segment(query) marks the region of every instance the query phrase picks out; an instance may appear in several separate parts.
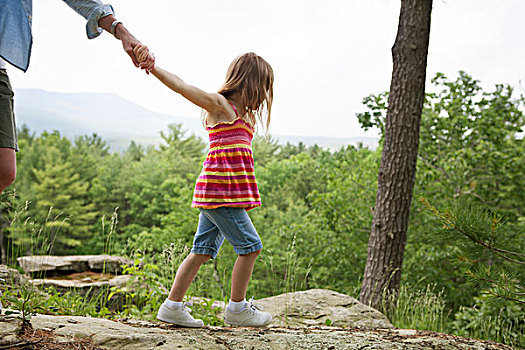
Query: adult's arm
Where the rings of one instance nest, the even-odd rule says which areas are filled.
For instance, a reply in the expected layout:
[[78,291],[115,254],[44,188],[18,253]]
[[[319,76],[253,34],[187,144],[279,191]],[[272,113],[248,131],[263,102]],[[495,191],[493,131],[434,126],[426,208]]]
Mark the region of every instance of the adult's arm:
[[[153,55],[149,53],[147,60],[141,63],[139,63],[133,52],[133,50],[136,46],[141,45],[141,42],[136,39],[127,29],[121,22],[115,28],[115,35],[122,43],[124,51],[129,55],[133,62],[136,67],[140,66],[143,68],[148,70],[153,68],[155,61]],[[109,32],[111,32],[111,28],[112,24],[116,19],[114,15],[109,15],[99,19],[98,22],[99,26]]]
[[[103,29],[111,33],[111,29],[112,23],[117,20],[112,6],[108,4],[104,4],[99,0],[62,0],[71,8],[87,20],[86,29],[87,35],[90,40],[97,37],[101,34]],[[139,63],[133,53],[133,48],[141,44],[126,28],[121,22],[115,28],[115,36],[122,41],[123,48],[132,60],[135,66],[140,66],[145,69],[151,69],[154,65],[154,57],[150,54],[145,62]]]

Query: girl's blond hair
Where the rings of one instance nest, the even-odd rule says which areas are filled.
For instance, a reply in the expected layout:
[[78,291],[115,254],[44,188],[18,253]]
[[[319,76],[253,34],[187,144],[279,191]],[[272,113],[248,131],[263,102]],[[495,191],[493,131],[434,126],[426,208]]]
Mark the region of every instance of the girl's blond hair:
[[271,110],[273,99],[273,85],[274,77],[272,68],[263,58],[252,52],[238,56],[231,64],[228,69],[225,82],[218,92],[227,99],[235,95],[238,102],[244,110],[239,112],[241,117],[246,115],[254,126],[258,118],[267,131],[270,123]]

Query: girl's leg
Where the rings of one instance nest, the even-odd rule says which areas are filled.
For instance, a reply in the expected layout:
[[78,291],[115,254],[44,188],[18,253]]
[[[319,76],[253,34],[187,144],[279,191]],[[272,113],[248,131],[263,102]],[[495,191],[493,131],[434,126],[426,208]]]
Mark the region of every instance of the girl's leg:
[[254,266],[255,260],[262,250],[260,250],[247,254],[239,255],[237,259],[233,268],[232,274],[231,297],[232,302],[239,302],[244,300],[246,296],[247,287],[251,277]]
[[192,281],[194,279],[202,264],[211,258],[211,256],[207,255],[190,253],[178,268],[175,279],[168,297],[169,300],[174,301],[180,302],[183,298]]

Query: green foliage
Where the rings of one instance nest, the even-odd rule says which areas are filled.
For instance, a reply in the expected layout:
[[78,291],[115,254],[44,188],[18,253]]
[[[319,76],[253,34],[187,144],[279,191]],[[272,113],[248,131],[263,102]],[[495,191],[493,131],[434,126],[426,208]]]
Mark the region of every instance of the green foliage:
[[451,325],[452,331],[456,334],[467,337],[482,339],[488,339],[520,348],[525,347],[525,322],[524,320],[525,310],[524,306],[510,301],[503,302],[503,305],[499,304],[494,304],[492,296],[487,294],[483,294],[474,298],[474,305],[469,307],[465,306],[460,307],[460,310],[455,314],[455,318]]
[[[51,215],[55,215],[55,220],[46,221],[46,225],[50,228],[52,237],[51,241],[58,245],[71,248],[80,246],[83,240],[90,235],[92,222],[97,214],[94,210],[94,205],[86,200],[85,195],[87,191],[88,184],[80,180],[80,176],[75,171],[71,163],[65,162],[61,162],[57,164],[57,160],[52,157],[46,157],[46,161],[43,170],[35,169],[34,172],[36,178],[36,182],[34,186],[35,194],[35,206],[29,208],[29,213],[37,220],[41,220]],[[60,239],[56,240],[54,238],[60,228],[63,235]],[[61,215],[65,219],[61,221],[56,221]]]
[[365,131],[375,127],[375,128],[379,129],[381,138],[380,144],[383,141],[385,128],[384,121],[386,117],[387,106],[388,92],[384,92],[377,95],[372,94],[364,98],[362,102],[368,110],[362,113],[358,113],[357,116],[358,120],[362,127]]
[[525,274],[525,252],[523,248],[523,232],[515,231],[513,225],[503,223],[500,215],[490,212],[477,205],[473,205],[464,200],[458,201],[443,211],[439,211],[425,199],[421,197],[421,201],[429,209],[436,218],[441,228],[438,235],[444,240],[455,240],[457,259],[467,266],[466,273],[475,287],[484,291],[488,295],[496,299],[504,299],[525,305],[525,289],[523,285]]
[[261,166],[265,166],[269,162],[275,159],[278,152],[279,154],[280,147],[275,139],[268,137],[255,136],[252,142],[252,150],[257,156],[255,160],[256,164],[256,168]]
[[31,284],[24,284],[16,288],[8,289],[0,296],[0,300],[6,309],[5,314],[20,317],[22,320],[29,321],[31,317],[37,314],[66,315],[98,317],[108,317],[111,313],[106,305],[105,299],[106,293],[102,291],[95,292],[91,289],[84,293],[74,290],[63,293],[59,293],[53,288],[42,290]]
[[45,218],[38,221],[32,218],[29,214],[29,208],[30,203],[26,202],[24,206],[17,208],[13,206],[9,209],[16,209],[8,212],[8,216],[10,220],[7,224],[7,231],[9,232],[10,244],[6,247],[9,252],[13,263],[19,255],[43,255],[51,253],[55,240],[64,220],[60,215],[54,216],[52,208],[50,209]]
[[131,279],[125,287],[121,288],[112,287],[111,292],[107,297],[108,302],[116,298],[122,305],[120,315],[122,316],[153,320],[155,319],[156,312],[167,296],[179,265],[189,252],[189,248],[180,242],[164,246],[161,252],[156,255],[147,255],[138,250],[134,252],[134,265],[123,268],[123,274],[132,275]]
[[461,71],[456,81],[450,81],[440,73],[432,80],[440,92],[429,96],[421,133],[420,159],[440,177],[448,190],[448,196],[467,197],[473,201],[500,213],[512,221],[523,214],[523,209],[516,208],[515,203],[525,202],[525,194],[518,189],[525,187],[525,178],[516,175],[525,170],[525,160],[523,156],[525,145],[523,138],[518,138],[517,134],[522,131],[525,124],[525,117],[522,113],[524,98],[513,98],[513,88],[498,84],[493,92],[483,92],[478,84],[480,83]]
[[91,289],[84,293],[73,290],[62,293],[57,292],[54,288],[49,288],[41,295],[42,301],[41,308],[39,312],[44,314],[59,315],[90,316],[88,317],[106,317],[112,314],[111,313],[107,306],[106,300],[107,291],[100,291],[96,293]]
[[525,344],[524,329],[525,302],[523,282],[525,275],[525,252],[523,248],[523,231],[518,230],[519,225],[504,222],[501,216],[482,207],[463,200],[456,201],[446,209],[440,211],[434,207],[425,199],[421,198],[422,202],[436,219],[436,226],[441,228],[438,232],[438,238],[446,241],[455,240],[455,256],[459,265],[463,265],[463,270],[468,277],[467,280],[473,288],[481,293],[473,298],[474,304],[460,306],[451,325],[452,330],[459,335],[493,340],[521,347]]
[[[461,70],[457,79],[452,81],[439,72],[432,80],[433,85],[430,89],[438,92],[427,94],[421,121],[418,170],[415,193],[424,192],[429,199],[437,196],[452,197],[460,197],[465,196],[498,212],[513,220],[523,215],[523,209],[514,204],[525,202],[525,193],[519,189],[525,188],[525,178],[519,175],[525,171],[525,144],[523,138],[518,136],[525,125],[525,117],[523,113],[524,97],[515,98],[513,88],[507,85],[496,85],[495,90],[488,92],[482,91],[479,82]],[[371,95],[362,101],[369,111],[357,115],[364,130],[374,126],[381,131],[381,139],[384,131],[383,125],[387,107],[387,93]]]
[[[452,81],[440,73],[432,81],[431,93],[427,94],[421,122],[421,134],[414,196],[427,198],[438,207],[456,200],[468,200],[460,211],[451,211],[454,225],[444,229],[448,236],[435,229],[444,224],[427,213],[423,204],[413,200],[403,263],[403,285],[396,309],[388,311],[397,326],[450,331],[460,334],[482,334],[480,326],[496,330],[500,317],[486,295],[519,300],[524,269],[512,265],[510,259],[518,260],[522,258],[502,251],[523,254],[525,166],[523,97],[516,98],[511,88],[502,84],[483,92],[478,81],[461,71]],[[144,147],[132,142],[123,154],[110,153],[104,141],[95,134],[70,141],[56,131],[34,135],[24,126],[19,132],[18,177],[15,183],[0,199],[2,260],[12,264],[18,256],[28,254],[121,254],[138,259],[137,266],[129,269],[137,289],[110,290],[102,299],[121,297],[125,304],[123,315],[151,319],[170,288],[176,269],[189,252],[198,219],[198,210],[190,208],[194,185],[205,157],[206,143],[193,136],[186,136],[180,125],[173,125],[163,136],[161,147]],[[317,146],[281,144],[269,137],[254,139],[255,171],[264,206],[250,211],[250,215],[263,241],[264,247],[255,267],[248,292],[260,298],[287,292],[311,288],[328,288],[357,297],[364,269],[375,198],[381,151],[349,146],[330,152]],[[236,256],[230,245],[225,243],[216,259],[202,266],[188,294],[215,300],[227,300]],[[383,134],[388,94],[369,95],[363,100],[366,110],[357,117],[364,129],[376,128]],[[73,293],[61,297],[49,297],[43,307],[49,312],[63,313],[66,301],[77,305],[75,312],[94,315],[107,313],[99,300],[83,305]],[[197,302],[192,298],[194,312],[209,324],[222,324],[210,302]],[[472,239],[458,233],[458,228],[464,231],[473,230],[483,249],[472,248]],[[516,337],[485,332],[482,336],[517,344]],[[468,320],[478,315],[480,309],[486,317],[483,324],[469,325]],[[522,329],[513,323],[511,335]],[[35,305],[27,308],[28,314],[41,306]],[[474,204],[483,208],[481,212],[474,210]],[[512,308],[517,316],[524,310]],[[17,300],[31,299],[18,295]]]
[[115,296],[124,300],[120,316],[154,320],[157,311],[166,297],[168,293],[161,280],[158,266],[154,264],[148,263],[141,264],[139,260],[135,260],[134,266],[129,266],[124,268],[123,273],[134,277],[128,284],[128,286],[123,288],[112,287],[111,292],[108,296],[108,302]]
[[30,318],[42,310],[45,301],[41,294],[42,294],[37,288],[29,284],[25,284],[15,289],[9,289],[3,292],[0,296],[0,302],[6,307],[10,309],[5,311],[6,315],[14,315],[21,318],[24,322],[28,322]]
[[[222,317],[222,308],[217,306],[212,305],[217,301],[214,299],[210,299],[208,300],[202,299],[196,302],[188,302],[188,305],[191,306],[191,313],[194,318],[203,320],[205,325],[214,326],[223,326],[225,325],[224,321]],[[228,297],[221,301],[226,305]]]
[[[516,98],[512,88],[506,85],[497,85],[492,91],[483,91],[478,81],[463,72],[459,72],[458,76],[454,81],[441,74],[437,74],[429,88],[433,93],[427,93],[421,121],[419,151],[414,196],[427,198],[436,203],[448,202],[452,199],[467,199],[505,217],[507,221],[516,224],[524,217],[523,211],[525,179],[522,175],[525,171],[525,144],[522,135],[525,119],[523,112],[524,100],[522,96]],[[403,281],[419,288],[433,282],[444,289],[444,294],[453,310],[470,303],[479,291],[468,286],[467,265],[457,263],[455,257],[459,248],[454,240],[436,240],[433,220],[426,215],[422,215],[423,207],[419,202],[413,201],[403,264]],[[388,93],[369,96],[363,101],[367,111],[357,116],[364,129],[375,127],[383,133],[383,122],[386,115]],[[523,228],[515,231],[515,235],[524,232]]]
[[321,288],[328,288],[345,292],[359,281],[363,275],[370,228],[372,221],[372,211],[375,201],[375,195],[377,188],[377,174],[379,163],[379,153],[370,151],[366,149],[359,150],[352,148],[348,148],[335,153],[331,159],[323,162],[329,171],[326,181],[326,189],[322,191],[313,191],[310,196],[313,210],[309,216],[309,220],[316,225],[316,230],[306,235],[301,235],[300,242],[307,246],[305,254],[314,260],[311,276],[312,285]]

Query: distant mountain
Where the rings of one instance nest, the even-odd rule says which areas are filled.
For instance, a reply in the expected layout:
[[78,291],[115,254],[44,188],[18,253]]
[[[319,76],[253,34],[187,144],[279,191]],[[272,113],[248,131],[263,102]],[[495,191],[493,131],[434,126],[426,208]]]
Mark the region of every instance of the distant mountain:
[[[182,124],[188,135],[192,134],[207,139],[207,134],[204,129],[200,119],[177,116],[160,113],[149,110],[133,102],[111,93],[68,93],[52,92],[35,89],[17,89],[15,93],[15,110],[18,127],[25,124],[33,131],[37,132],[59,130],[62,135],[69,137],[95,133],[103,137],[114,151],[123,151],[132,140],[143,145],[157,145],[161,142],[160,131],[167,130],[169,124],[178,123]],[[336,149],[344,145],[361,143],[365,146],[373,149],[377,147],[377,139],[368,137],[362,138],[337,138],[310,136],[290,136],[272,135],[281,143],[288,143],[297,144],[301,142],[308,146],[316,144],[320,146],[332,149]]]
[[125,99],[115,94],[107,93],[63,93],[32,89],[20,89],[15,91],[15,111],[18,125],[26,124],[33,130],[38,132],[57,129],[66,136],[81,135],[94,132],[102,136],[115,137],[158,137],[161,130],[166,130],[168,125],[172,123],[182,123],[189,133],[193,133],[200,136],[205,136],[200,119],[158,113],[147,109],[135,103]]

